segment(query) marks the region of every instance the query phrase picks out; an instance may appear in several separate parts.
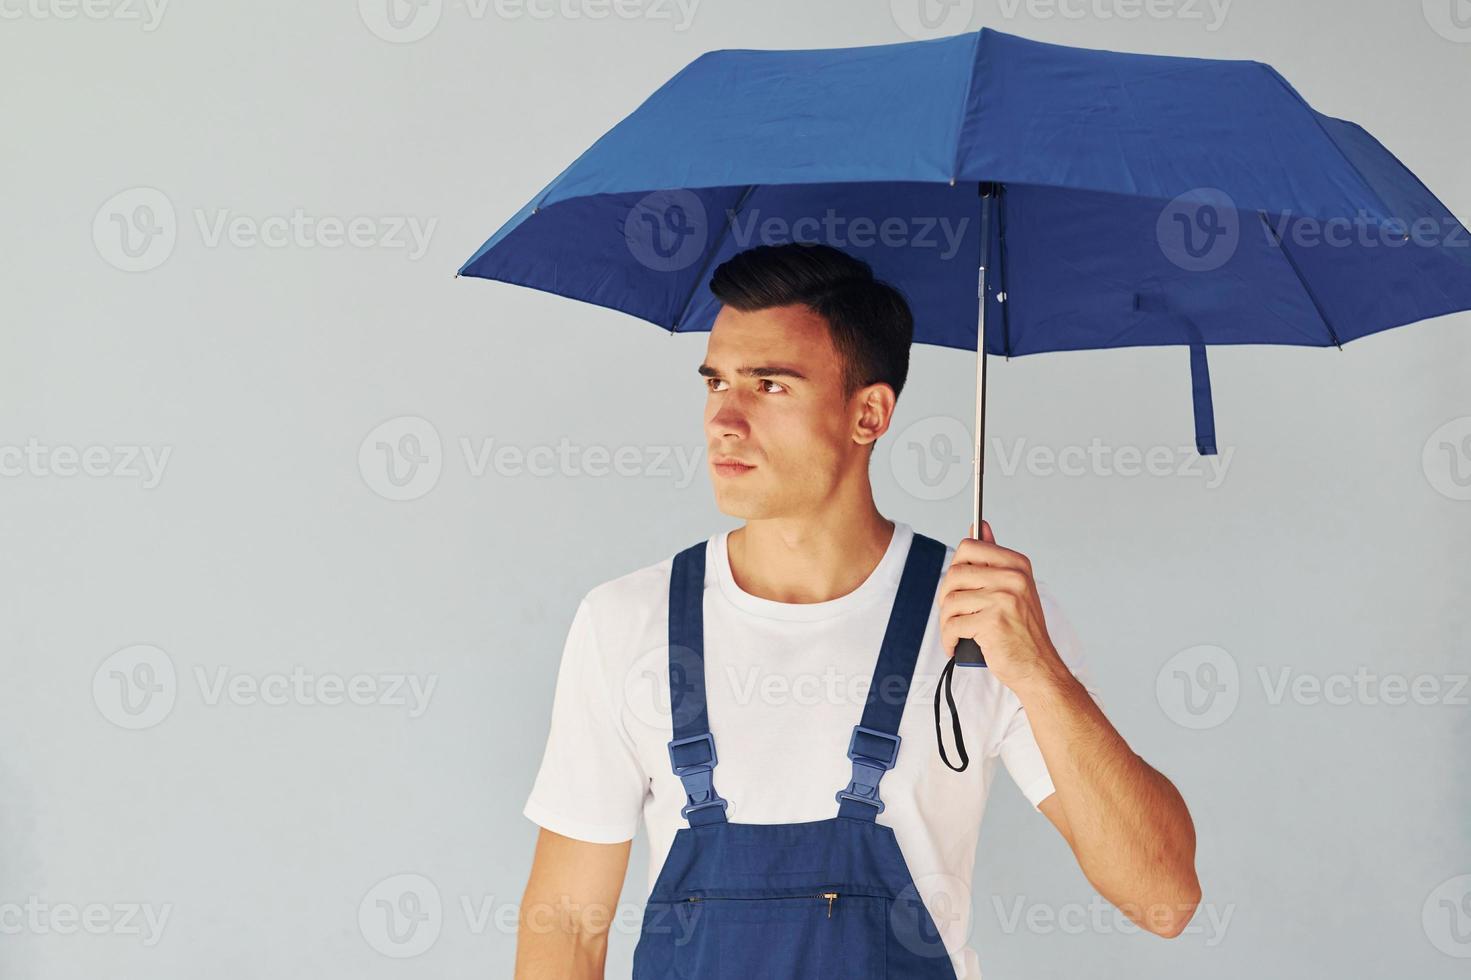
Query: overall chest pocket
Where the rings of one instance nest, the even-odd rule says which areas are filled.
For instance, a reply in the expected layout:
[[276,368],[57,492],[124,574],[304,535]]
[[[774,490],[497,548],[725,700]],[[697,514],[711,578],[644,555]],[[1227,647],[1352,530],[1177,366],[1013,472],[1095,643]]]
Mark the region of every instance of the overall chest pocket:
[[883,895],[818,889],[808,892],[770,896],[749,896],[708,894],[692,895],[677,904],[673,962],[679,980],[796,980],[810,978],[842,977],[846,980],[882,980],[885,976],[889,897]]

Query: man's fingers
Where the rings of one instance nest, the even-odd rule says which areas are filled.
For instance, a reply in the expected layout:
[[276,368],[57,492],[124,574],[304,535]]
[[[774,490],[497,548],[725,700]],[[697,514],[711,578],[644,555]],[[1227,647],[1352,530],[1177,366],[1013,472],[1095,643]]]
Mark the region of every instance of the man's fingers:
[[972,613],[955,615],[943,622],[941,633],[942,647],[952,653],[959,639],[964,638],[974,639],[984,626],[987,614],[985,610]]
[[964,564],[987,565],[996,567],[1011,568],[1031,572],[1031,561],[1023,554],[992,543],[970,538],[966,538],[957,545],[952,561],[952,567]]
[[939,602],[939,617],[942,625],[952,618],[959,616],[966,616],[981,612],[998,605],[996,591],[970,590],[959,590],[948,593]]
[[972,592],[987,594],[1006,593],[1020,597],[1028,591],[1030,577],[1020,570],[984,565],[965,564],[952,566],[942,582],[941,599],[942,603],[955,593]]

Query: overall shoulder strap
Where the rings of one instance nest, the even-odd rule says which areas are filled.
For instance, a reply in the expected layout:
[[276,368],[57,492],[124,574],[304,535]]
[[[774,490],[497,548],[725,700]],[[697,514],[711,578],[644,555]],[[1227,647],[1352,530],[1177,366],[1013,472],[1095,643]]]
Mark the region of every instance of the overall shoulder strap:
[[883,640],[860,723],[854,728],[847,754],[853,764],[853,777],[847,788],[838,792],[839,816],[873,821],[885,808],[878,791],[881,776],[897,763],[900,740],[898,730],[908,698],[912,676],[942,574],[946,547],[941,542],[914,532]]
[[687,799],[680,812],[692,826],[725,821],[727,803],[713,788],[713,769],[717,761],[714,739],[709,729],[706,699],[703,632],[703,605],[707,542],[702,541],[675,555],[670,579],[668,621],[668,657],[672,738],[668,745],[672,768],[683,784]]

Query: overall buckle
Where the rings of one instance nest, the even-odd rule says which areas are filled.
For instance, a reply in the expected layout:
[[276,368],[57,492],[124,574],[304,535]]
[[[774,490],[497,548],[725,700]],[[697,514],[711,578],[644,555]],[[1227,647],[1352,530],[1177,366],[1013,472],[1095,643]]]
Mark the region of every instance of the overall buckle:
[[728,801],[718,795],[713,786],[713,768],[718,762],[712,733],[706,732],[695,736],[673,739],[667,744],[674,773],[680,778],[686,792],[687,802],[681,809],[681,815],[687,819],[691,812],[713,807],[728,808]]
[[[875,807],[877,813],[883,812],[886,806],[879,797],[878,788],[883,774],[895,766],[901,740],[900,736],[864,727],[860,724],[855,726],[847,754],[853,765],[853,775],[849,785],[836,794],[837,801],[851,800]],[[860,735],[865,736],[862,751],[858,745]],[[874,739],[888,745],[875,744]]]

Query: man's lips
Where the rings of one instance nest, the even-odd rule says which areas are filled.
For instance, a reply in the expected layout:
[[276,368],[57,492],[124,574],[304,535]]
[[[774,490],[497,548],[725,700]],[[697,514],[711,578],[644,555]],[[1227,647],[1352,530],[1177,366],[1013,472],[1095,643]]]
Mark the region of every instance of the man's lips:
[[732,458],[724,457],[712,457],[712,465],[716,473],[723,476],[737,476],[748,472],[756,467]]

